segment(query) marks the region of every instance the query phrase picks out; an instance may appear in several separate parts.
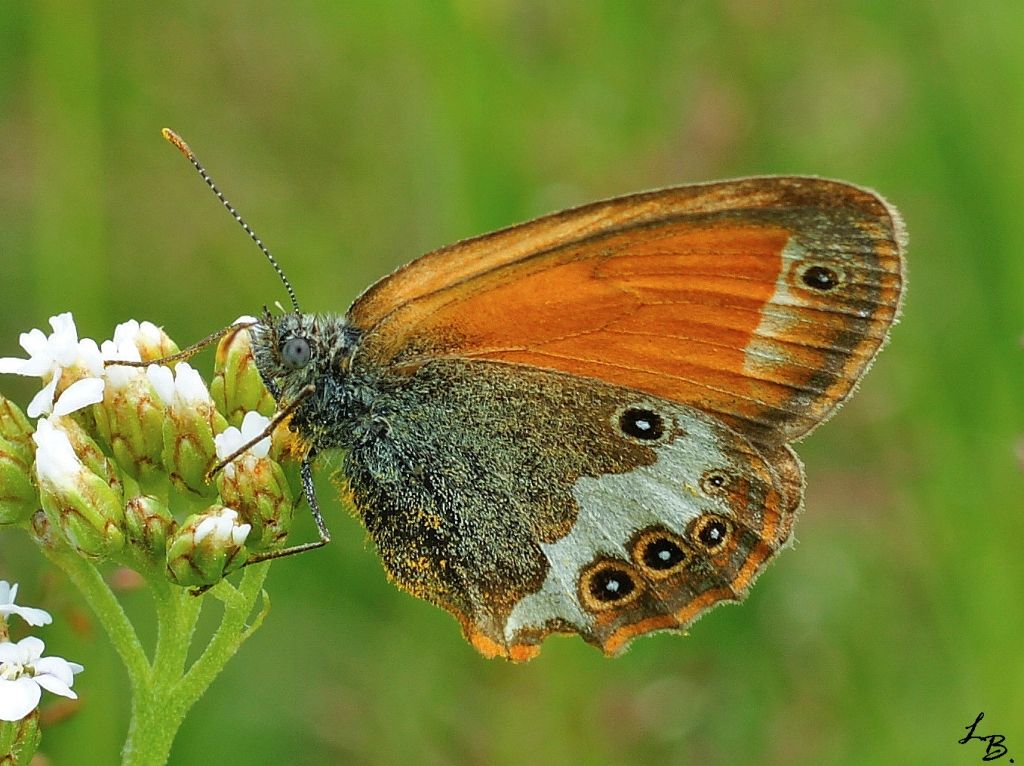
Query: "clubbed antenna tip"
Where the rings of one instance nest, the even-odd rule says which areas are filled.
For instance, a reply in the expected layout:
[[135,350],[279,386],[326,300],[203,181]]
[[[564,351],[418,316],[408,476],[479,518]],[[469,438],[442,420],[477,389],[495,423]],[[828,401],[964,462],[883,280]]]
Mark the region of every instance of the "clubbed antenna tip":
[[233,217],[260,249],[275,270],[284,285],[296,314],[301,313],[295,292],[277,261],[259,237],[222,193],[186,142],[174,131],[168,128],[163,128],[161,132],[164,138],[178,149],[193,165],[203,180]]

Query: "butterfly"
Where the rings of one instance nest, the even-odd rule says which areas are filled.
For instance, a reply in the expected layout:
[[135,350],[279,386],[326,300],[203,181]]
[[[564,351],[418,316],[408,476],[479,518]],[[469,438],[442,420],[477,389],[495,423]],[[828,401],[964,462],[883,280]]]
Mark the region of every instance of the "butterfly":
[[485,656],[528,661],[550,633],[574,633],[613,656],[638,636],[661,630],[683,630],[718,603],[741,600],[768,563],[787,545],[803,502],[804,470],[791,445],[832,415],[851,394],[884,342],[899,312],[904,286],[904,229],[898,212],[875,193],[844,182],[786,176],[756,177],[651,191],[588,204],[444,247],[414,260],[368,288],[342,316],[308,314],[296,311],[264,316],[249,328],[257,368],[305,449],[301,478],[322,539],[286,550],[305,550],[330,540],[312,489],[312,461],[323,452],[340,451],[339,481],[375,545],[388,575],[399,587],[454,614],[472,645]]

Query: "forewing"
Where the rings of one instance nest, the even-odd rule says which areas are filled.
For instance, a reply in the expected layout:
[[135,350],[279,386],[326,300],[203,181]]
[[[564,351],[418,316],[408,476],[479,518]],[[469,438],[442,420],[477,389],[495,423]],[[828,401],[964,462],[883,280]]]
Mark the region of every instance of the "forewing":
[[633,195],[581,207],[447,247],[416,260],[370,288],[350,309],[349,319],[365,332],[360,353],[375,366],[409,370],[439,356],[484,360],[566,372],[686,404],[717,416],[761,444],[782,444],[803,435],[829,415],[846,398],[879,349],[898,311],[903,286],[902,225],[895,211],[872,192],[843,183],[799,176],[744,179]]

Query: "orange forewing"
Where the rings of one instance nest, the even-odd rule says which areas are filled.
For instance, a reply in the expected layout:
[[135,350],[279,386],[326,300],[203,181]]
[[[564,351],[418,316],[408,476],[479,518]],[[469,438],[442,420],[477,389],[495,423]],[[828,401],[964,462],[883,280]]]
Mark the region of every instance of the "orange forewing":
[[[411,368],[436,356],[455,356],[537,367],[593,378],[685,403],[718,415],[763,442],[788,441],[812,429],[846,397],[879,348],[897,312],[902,286],[901,225],[895,213],[875,194],[843,183],[807,178],[780,177],[747,179],[633,195],[566,211],[429,253],[373,286],[350,308],[349,319],[366,331],[362,353],[395,368]],[[840,288],[820,295],[799,281],[807,265],[824,265],[842,277]]]

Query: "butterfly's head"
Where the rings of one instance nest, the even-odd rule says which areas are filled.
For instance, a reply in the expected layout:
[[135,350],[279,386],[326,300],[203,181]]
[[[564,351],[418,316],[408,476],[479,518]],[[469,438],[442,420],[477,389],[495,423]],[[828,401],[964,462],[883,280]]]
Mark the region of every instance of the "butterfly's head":
[[265,310],[260,320],[250,328],[254,360],[264,383],[279,404],[285,405],[307,395],[302,392],[311,384],[314,389],[313,400],[321,397],[326,389],[342,384],[346,377],[359,333],[343,317],[290,312],[276,318]]

